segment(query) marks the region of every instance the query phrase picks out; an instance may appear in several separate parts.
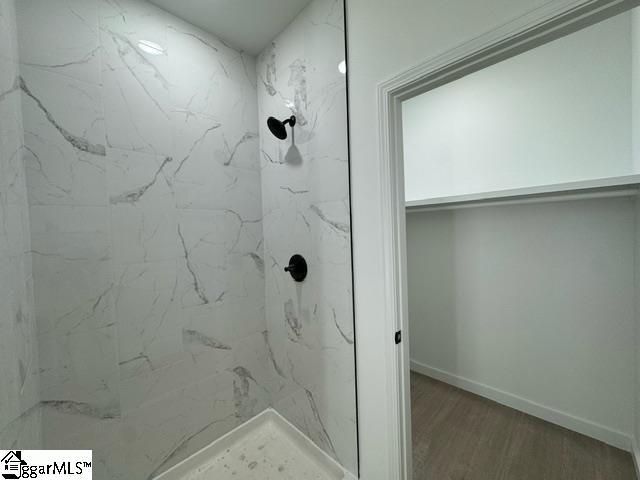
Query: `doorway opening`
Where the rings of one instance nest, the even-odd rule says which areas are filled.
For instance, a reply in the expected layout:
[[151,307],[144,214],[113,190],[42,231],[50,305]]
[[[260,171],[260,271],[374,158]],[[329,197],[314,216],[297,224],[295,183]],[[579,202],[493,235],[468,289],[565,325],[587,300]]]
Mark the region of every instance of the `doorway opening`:
[[402,333],[402,342],[388,351],[396,365],[398,453],[403,462],[400,478],[445,478],[468,474],[480,478],[636,478],[634,462],[638,424],[637,300],[637,274],[640,167],[636,73],[640,60],[640,18],[636,2],[569,2],[563,7],[543,7],[380,86],[380,108],[388,235],[388,274],[393,286],[389,294],[391,330]]

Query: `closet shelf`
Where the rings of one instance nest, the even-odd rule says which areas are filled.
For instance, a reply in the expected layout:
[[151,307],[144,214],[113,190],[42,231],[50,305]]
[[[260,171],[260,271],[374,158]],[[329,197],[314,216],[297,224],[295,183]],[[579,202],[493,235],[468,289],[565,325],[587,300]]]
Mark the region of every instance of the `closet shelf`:
[[602,178],[580,181],[536,186],[496,191],[431,198],[406,202],[406,209],[407,213],[488,206],[507,204],[528,203],[544,203],[548,202],[597,198],[633,196],[640,194],[640,175],[626,175],[626,176]]

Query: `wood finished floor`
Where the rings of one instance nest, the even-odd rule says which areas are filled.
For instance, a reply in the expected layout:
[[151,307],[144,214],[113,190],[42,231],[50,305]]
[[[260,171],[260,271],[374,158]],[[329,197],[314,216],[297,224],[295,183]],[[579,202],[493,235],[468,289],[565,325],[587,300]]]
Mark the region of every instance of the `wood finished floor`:
[[631,454],[592,439],[419,374],[411,372],[411,383],[414,480],[637,480]]

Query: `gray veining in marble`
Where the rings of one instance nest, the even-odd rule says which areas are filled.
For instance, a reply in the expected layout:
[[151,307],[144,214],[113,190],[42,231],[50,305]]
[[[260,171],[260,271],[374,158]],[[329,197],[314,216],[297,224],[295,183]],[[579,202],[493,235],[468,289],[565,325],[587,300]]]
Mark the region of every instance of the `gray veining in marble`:
[[252,386],[259,386],[258,382],[254,378],[249,370],[241,366],[233,368],[234,377],[233,384],[234,400],[236,407],[236,416],[241,419],[246,420],[254,416],[256,413],[257,400],[250,395]]
[[[336,69],[344,54],[342,7],[334,0],[315,0],[257,59],[229,48],[223,42],[143,0],[21,0],[16,3],[17,29],[11,0],[0,0],[0,264],[15,282],[0,281],[0,441],[4,447],[93,448],[96,480],[152,478],[272,405],[351,471],[356,469],[355,411],[345,81]],[[276,141],[265,128],[267,116],[283,117],[298,115],[293,143]],[[294,252],[306,255],[312,273],[305,284],[296,286],[282,268]],[[140,38],[156,43],[163,50],[152,56],[139,47]]]
[[297,123],[301,126],[307,125],[307,120],[305,116],[308,107],[307,88],[307,68],[304,60],[297,58],[289,66],[290,74],[287,86],[293,88],[293,105],[294,107],[293,112],[296,117]]
[[44,114],[46,118],[56,130],[58,130],[65,140],[71,144],[75,148],[81,151],[91,153],[95,155],[105,156],[105,149],[104,145],[96,145],[92,144],[86,139],[71,133],[59,124],[51,113],[43,104],[41,100],[35,95],[32,92],[27,85],[23,77],[19,78],[19,86],[26,96],[32,99]]
[[348,223],[329,219],[323,212],[319,206],[315,205],[311,205],[310,209],[324,222],[328,224],[332,227],[342,232],[346,233],[350,233],[350,227]]
[[276,63],[276,52],[275,43],[272,43],[264,53],[263,51],[262,57],[265,62],[265,72],[263,82],[266,91],[268,95],[273,96],[277,95],[277,91],[274,85],[277,80]]
[[[184,254],[185,265],[192,279],[193,288],[197,295],[201,300],[203,305],[206,305],[210,303],[210,301],[200,283],[200,281],[191,261],[189,255],[189,251],[187,247],[185,242],[184,237],[181,231],[181,228],[178,224],[178,233]],[[219,295],[218,299],[222,298]]]
[[133,203],[138,202],[143,195],[157,182],[160,175],[168,164],[169,165],[173,160],[173,157],[165,157],[161,164],[153,175],[152,179],[147,183],[131,191],[115,196],[110,199],[111,204],[124,203]]
[[286,375],[282,369],[279,365],[276,359],[272,348],[270,344],[269,335],[269,331],[264,331],[263,334],[264,340],[268,350],[268,356],[272,366],[276,372],[279,376],[286,379]]
[[[42,356],[42,369],[37,360],[21,355],[15,364],[15,386],[30,392],[30,379],[40,382],[39,397],[29,406],[37,415],[16,410],[13,421],[0,424],[1,439],[25,431],[35,417],[41,419],[42,447],[76,448],[90,445],[94,449],[95,479],[151,478],[269,406],[267,348],[262,339],[264,328],[264,285],[255,60],[231,49],[212,36],[141,0],[24,0],[17,3],[22,69],[18,76],[17,55],[13,57],[15,76],[0,84],[0,107],[10,100],[25,110],[25,145],[15,157],[24,162],[21,195],[26,215],[22,221],[32,241],[20,251],[34,257],[35,307],[21,306],[20,330],[28,320],[38,335],[34,351]],[[140,37],[154,41],[167,50],[155,58],[138,48]],[[48,18],[55,24],[43,26]]]
[[70,415],[82,415],[100,419],[114,419],[120,417],[120,411],[118,407],[102,408],[98,408],[93,405],[87,403],[65,400],[55,401],[57,400],[48,400],[40,402],[40,406],[44,408],[50,408],[62,413]]
[[183,329],[183,338],[185,343],[196,344],[200,344],[206,347],[214,349],[227,350],[232,350],[232,347],[217,340],[202,333],[195,330]]
[[[265,258],[269,259],[266,271],[266,315],[269,362],[280,381],[272,392],[274,407],[328,453],[353,472],[357,469],[353,317],[351,291],[350,225],[346,122],[346,79],[337,69],[344,56],[343,3],[336,0],[315,0],[299,16],[258,58],[260,127],[261,171]],[[269,116],[284,118],[293,113],[297,118],[297,126],[286,141],[279,141],[270,134],[264,121]],[[282,268],[292,253],[303,253],[309,265],[309,275],[303,284],[296,285]]]

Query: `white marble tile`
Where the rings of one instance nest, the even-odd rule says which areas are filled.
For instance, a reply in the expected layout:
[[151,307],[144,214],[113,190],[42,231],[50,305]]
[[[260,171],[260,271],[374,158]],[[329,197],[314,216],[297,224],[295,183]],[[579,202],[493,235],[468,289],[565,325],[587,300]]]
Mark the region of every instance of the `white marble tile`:
[[[266,390],[251,384],[237,364],[236,346],[244,337],[264,330],[264,285],[261,252],[262,235],[255,89],[250,97],[253,62],[222,45],[218,40],[139,2],[106,2],[102,6],[101,21],[105,55],[116,67],[114,72],[105,62],[104,74],[108,145],[107,172],[114,263],[115,317],[118,324],[121,404],[126,418],[121,438],[103,452],[101,465],[114,477],[146,476],[166,468],[241,422],[237,411],[257,412],[269,404]],[[167,54],[149,58],[136,47],[139,39],[148,39],[167,48]],[[212,80],[210,76],[222,70],[222,78]],[[170,104],[170,123],[163,116]],[[121,97],[113,102],[113,92]],[[113,460],[120,455],[125,462]]]
[[[255,80],[255,59],[231,49],[223,44],[214,36],[185,23],[177,23],[169,26],[168,39],[172,107],[178,112],[187,112],[191,115],[195,115],[212,118],[221,122],[230,135],[241,133],[237,139],[229,138],[229,143],[232,148],[246,132],[253,133],[257,138],[257,104]],[[241,159],[235,157],[228,160],[241,167]],[[234,112],[233,116],[226,113]]]
[[24,257],[20,255],[12,256],[0,255],[0,264],[3,274],[3,279],[0,283],[0,350],[0,399],[0,425],[6,424],[38,401],[38,358],[35,321],[33,315],[33,301],[31,285],[28,279],[30,273],[26,272]]
[[[258,289],[254,289],[252,296],[245,299],[229,297],[211,305],[187,306],[182,308],[183,329],[185,336],[185,348],[193,354],[200,354],[207,349],[207,345],[219,345],[222,349],[232,347],[236,341],[261,332],[265,329],[264,320],[263,297],[257,297]],[[259,347],[264,350],[266,346]]]
[[238,425],[239,421],[236,417],[233,395],[233,379],[229,371],[206,379],[145,404],[125,415],[121,438],[121,444],[116,446],[115,451],[110,461],[126,471],[130,478],[151,478],[177,463]]
[[[20,286],[6,280],[0,283],[0,301],[2,301],[2,319],[0,323],[0,384],[1,388],[0,393],[0,428],[5,427],[10,421],[19,416],[21,408],[20,395],[19,396],[21,386],[20,371],[17,353],[18,346],[16,342],[15,329],[15,299]],[[18,259],[13,259],[2,256],[0,260],[0,265],[7,276],[11,275],[15,278],[20,278],[20,263]]]
[[42,426],[41,409],[37,406],[25,409],[22,414],[15,418],[6,426],[0,429],[0,444],[3,448],[16,449],[14,448],[31,449],[42,449]]
[[170,170],[174,163],[173,158],[113,149],[109,149],[107,159],[107,168],[108,190],[111,214],[112,238],[115,264],[143,263],[177,259],[178,251],[177,214]]
[[3,203],[0,212],[2,214],[0,217],[0,258],[5,258],[12,259],[20,257],[24,252],[25,245],[23,231],[22,218],[23,208],[19,205],[15,205]]
[[186,290],[181,295],[184,306],[210,305],[232,299],[242,299],[247,302],[258,300],[259,305],[263,299],[256,294],[262,283],[260,276],[261,220],[257,218],[245,218],[233,210],[222,210],[180,210],[178,234],[181,248],[180,261]]
[[124,204],[135,205],[143,205],[158,204],[168,208],[175,207],[175,203],[172,182],[172,169],[175,165],[174,158],[124,150],[108,149],[107,154],[107,176],[109,199],[110,205],[120,205]]
[[25,132],[25,143],[24,156],[27,169],[27,185],[30,205],[106,205],[105,172],[105,142],[103,114],[99,88],[72,78],[29,67],[23,67],[21,83]]
[[42,436],[44,447],[50,449],[85,449],[90,444],[95,453],[101,451],[119,438],[122,422],[122,418],[113,411],[90,406],[86,404],[70,402],[45,402],[38,406],[42,419]]
[[98,261],[107,261],[111,256],[111,251],[109,229],[109,209],[105,206],[32,205],[30,209],[32,249],[34,253],[42,257],[52,258],[57,256],[70,262],[87,260]]
[[162,262],[126,265],[116,270],[115,275],[114,312],[117,319],[118,333],[120,375],[123,379],[139,375],[145,372],[156,370],[175,361],[183,351],[181,322],[179,305],[177,301],[178,280],[175,260]]
[[111,216],[113,236],[114,260],[119,263],[129,263],[159,261],[175,258],[177,253],[177,215],[175,209],[166,209],[160,205],[151,205],[145,206],[125,204],[111,206]]
[[[307,435],[312,441],[343,466],[357,462],[356,451],[353,447],[353,436],[352,431],[356,429],[355,421],[351,418],[345,418],[335,417],[329,413],[331,405],[322,401],[327,399],[323,392],[319,394],[303,389],[299,389],[293,394],[275,404],[274,408],[278,411],[286,412],[288,420]],[[345,387],[354,387],[346,383]]]
[[29,220],[24,167],[21,153],[23,146],[23,127],[18,76],[18,62],[15,5],[14,0],[0,0],[0,270],[2,274],[0,281],[0,444],[4,447],[39,448],[41,444],[40,427],[40,418],[35,407],[39,400],[39,363],[35,325],[30,246]]
[[68,414],[76,415],[80,424],[85,416],[104,419],[117,418],[120,414],[118,387],[117,354],[115,326],[111,325],[93,330],[67,334],[57,332],[39,333],[40,357],[43,373],[41,380],[41,400],[44,406]]
[[120,391],[123,411],[127,413],[137,408],[142,404],[147,403],[171,393],[185,388],[206,378],[227,372],[234,366],[233,352],[229,349],[208,347],[192,351],[187,350],[181,355],[176,356],[175,361],[169,363],[154,370],[149,369],[135,376],[121,380]]
[[244,420],[249,419],[271,405],[271,391],[277,381],[274,377],[271,368],[268,351],[265,347],[263,333],[261,332],[241,339],[233,345],[234,363],[234,398],[236,405],[236,415]]
[[250,130],[239,130],[234,134],[228,133],[224,123],[213,117],[176,111],[174,115],[174,124],[175,144],[173,172],[175,193],[179,208],[213,209],[230,209],[249,219],[260,218],[260,177],[257,168],[252,167],[258,163],[250,159],[257,158],[257,140]]
[[[170,126],[170,106],[167,45],[167,31],[170,15],[150,4],[134,0],[100,0],[100,34],[102,49],[102,75],[104,104],[108,145],[112,147],[161,155],[172,155],[172,138]],[[140,48],[139,41],[153,42],[162,49],[158,55],[149,54]]]
[[17,62],[18,58],[17,31],[16,13],[15,10],[15,0],[0,0],[0,59],[13,62]]
[[17,4],[18,21],[20,26],[19,31],[20,59],[23,64],[66,75],[96,85],[100,84],[100,64],[98,26],[98,0],[19,0]]
[[109,257],[108,207],[35,206],[31,207],[34,286],[36,294],[36,313],[40,362],[41,399],[52,409],[84,417],[89,411],[93,415],[115,415],[119,411],[117,384],[117,346],[113,321],[112,296],[113,289]]
[[[0,93],[0,155],[3,159],[0,163],[0,173],[2,177],[0,181],[0,200],[6,204],[24,207],[27,205],[27,195],[25,177],[25,171],[23,159],[23,128],[20,93],[17,89],[17,78],[8,75],[5,84],[0,86],[0,90],[6,93]],[[17,74],[16,64],[9,64],[0,60],[0,70],[5,70]]]
[[175,24],[169,30],[171,89],[175,141],[174,154],[176,165],[174,172],[176,196],[179,208],[214,209],[231,209],[248,220],[260,218],[260,191],[257,124],[257,101],[255,93],[255,63],[253,59],[230,49],[214,37],[186,24]]
[[[345,79],[336,68],[344,56],[342,3],[334,0],[315,0],[298,17],[259,57],[257,62],[260,123],[261,172],[266,277],[266,318],[273,369],[281,380],[272,391],[275,408],[348,469],[355,471],[357,465],[355,412],[354,351],[351,279],[349,195],[347,155]],[[298,123],[287,141],[276,140],[266,128],[265,119],[271,115],[283,118],[291,114],[296,114]],[[309,276],[303,284],[296,285],[282,270],[292,253],[304,254],[309,266]]]
[[[0,71],[0,153],[13,161],[1,163],[0,206],[7,227],[0,230],[0,262],[22,255],[23,271],[31,270],[31,250],[37,303],[35,315],[25,308],[22,315],[38,325],[39,366],[31,369],[27,326],[12,330],[24,341],[13,349],[22,363],[0,369],[0,391],[5,384],[33,390],[25,372],[39,372],[43,402],[34,415],[24,415],[32,393],[6,400],[12,413],[0,412],[0,419],[18,418],[4,429],[0,421],[0,438],[30,436],[32,418],[44,418],[44,445],[93,446],[96,479],[150,478],[274,403],[324,449],[351,469],[355,464],[355,415],[344,78],[336,72],[343,50],[341,3],[330,0],[316,0],[257,62],[225,46],[222,42],[142,0],[22,0],[19,13],[24,35],[23,80],[16,83],[15,56],[0,43],[0,67],[5,54],[10,68]],[[300,116],[294,143],[276,141],[266,129],[266,116],[285,117],[293,112]],[[312,272],[305,285],[295,285],[282,269],[292,253],[304,253]],[[17,206],[26,204],[22,159],[27,162],[31,218]],[[20,132],[19,94],[24,112],[26,149],[11,131]],[[164,50],[153,56],[139,48],[140,40],[155,42]],[[0,0],[0,40],[3,32],[9,0]],[[27,305],[31,278],[25,273],[23,296]],[[0,282],[0,298],[14,298],[13,293]],[[33,243],[14,232],[21,222]],[[38,31],[42,18],[54,20]],[[0,322],[0,334],[13,328]]]

